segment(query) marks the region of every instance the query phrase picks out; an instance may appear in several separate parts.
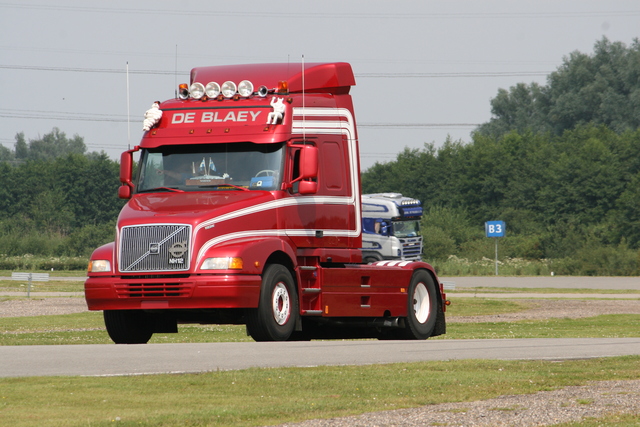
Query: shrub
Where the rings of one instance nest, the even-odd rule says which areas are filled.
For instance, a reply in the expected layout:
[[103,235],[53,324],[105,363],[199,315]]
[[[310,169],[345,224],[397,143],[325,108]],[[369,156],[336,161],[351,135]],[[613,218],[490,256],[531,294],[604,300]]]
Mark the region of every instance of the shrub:
[[433,260],[447,259],[451,255],[457,254],[458,252],[454,239],[449,236],[444,230],[438,227],[430,226],[422,229],[421,233],[423,237],[423,258],[429,262]]

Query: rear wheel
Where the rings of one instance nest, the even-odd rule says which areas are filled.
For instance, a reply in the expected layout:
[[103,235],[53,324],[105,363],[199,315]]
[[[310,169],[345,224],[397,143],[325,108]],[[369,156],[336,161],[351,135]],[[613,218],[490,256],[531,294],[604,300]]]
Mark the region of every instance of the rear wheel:
[[405,337],[411,339],[426,339],[432,335],[436,322],[438,306],[437,299],[437,290],[432,276],[424,270],[418,270],[413,274],[409,288],[408,311],[404,333]]
[[145,344],[149,341],[153,334],[151,324],[149,319],[144,312],[137,310],[104,310],[103,314],[106,328],[111,339],[117,344]]
[[292,335],[298,316],[298,299],[292,276],[289,270],[282,265],[272,264],[267,267],[263,274],[259,304],[257,309],[248,309],[247,314],[247,331],[255,341],[285,341]]
[[363,253],[363,263],[367,264],[372,263],[383,260],[383,258],[379,253],[371,252],[365,252],[367,253]]

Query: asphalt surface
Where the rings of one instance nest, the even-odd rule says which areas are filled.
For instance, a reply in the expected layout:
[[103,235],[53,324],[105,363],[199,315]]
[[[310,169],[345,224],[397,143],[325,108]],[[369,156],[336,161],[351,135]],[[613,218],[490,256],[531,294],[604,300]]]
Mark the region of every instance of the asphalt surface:
[[[588,338],[584,339],[524,339],[468,340],[386,341],[328,341],[265,343],[228,343],[116,345],[4,346],[0,346],[0,377],[45,376],[94,376],[200,372],[253,368],[298,367],[328,365],[361,365],[387,363],[469,359],[487,359],[516,360],[520,359],[557,360],[632,355],[640,355],[640,338]],[[483,292],[465,289],[478,287],[532,288],[532,293],[491,293],[491,297],[540,297],[557,298],[563,294],[535,294],[534,288],[626,290],[640,290],[640,278],[574,277],[470,277],[440,278],[459,289],[464,288],[464,292],[455,292],[456,296],[481,296]],[[640,294],[566,294],[571,298],[640,298]]]
[[513,276],[481,276],[477,277],[440,277],[440,281],[455,284],[456,288],[467,288],[486,287],[493,288],[497,287],[512,288],[546,288],[569,289],[634,290],[640,290],[640,277],[591,277],[569,276],[535,276],[531,277]]
[[188,344],[20,346],[10,346],[0,347],[0,377],[53,376],[104,376],[172,373],[190,373],[253,368],[308,367],[323,365],[363,365],[387,363],[471,359],[526,360],[562,360],[640,354],[640,338],[625,338],[621,339],[604,338],[600,339],[516,339],[396,341],[323,341],[267,343],[222,343]]

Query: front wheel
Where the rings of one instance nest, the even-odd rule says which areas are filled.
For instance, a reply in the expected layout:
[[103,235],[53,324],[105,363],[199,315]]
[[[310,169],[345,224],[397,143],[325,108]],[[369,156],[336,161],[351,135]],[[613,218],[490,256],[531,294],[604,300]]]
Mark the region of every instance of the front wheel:
[[298,299],[291,272],[285,267],[278,264],[272,264],[267,267],[263,274],[259,304],[257,309],[248,309],[247,314],[247,331],[255,341],[285,341],[292,335],[298,316]]
[[104,310],[103,314],[106,328],[111,339],[117,344],[146,344],[154,334],[149,319],[145,313],[139,310]]
[[405,337],[411,339],[427,339],[432,335],[436,322],[439,305],[437,302],[437,290],[432,276],[424,270],[418,270],[413,275],[409,286],[408,305],[408,311],[404,333]]

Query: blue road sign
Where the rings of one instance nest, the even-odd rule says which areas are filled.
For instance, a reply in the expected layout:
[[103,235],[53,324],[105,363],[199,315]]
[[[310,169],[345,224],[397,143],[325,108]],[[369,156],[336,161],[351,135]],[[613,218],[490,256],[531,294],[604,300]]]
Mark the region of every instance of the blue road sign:
[[506,225],[504,221],[488,221],[485,223],[486,237],[504,237],[506,233]]

